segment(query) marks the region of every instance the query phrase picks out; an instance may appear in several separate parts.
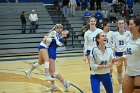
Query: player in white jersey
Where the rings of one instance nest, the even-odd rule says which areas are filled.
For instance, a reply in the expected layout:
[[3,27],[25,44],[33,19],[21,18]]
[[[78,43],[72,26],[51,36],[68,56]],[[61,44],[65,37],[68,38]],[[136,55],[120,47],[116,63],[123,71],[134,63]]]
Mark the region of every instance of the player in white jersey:
[[[115,56],[118,57],[122,56],[124,51],[124,49],[127,43],[129,38],[131,37],[131,33],[130,32],[125,30],[125,23],[123,19],[119,19],[118,22],[118,31],[116,32],[114,32],[114,34],[113,38],[114,36],[113,41],[114,39],[113,44],[115,45],[113,45],[115,52]],[[122,66],[123,68],[123,62],[119,63],[119,61],[117,65],[116,63],[118,75],[118,80],[120,87],[119,93],[122,93],[122,81],[123,77],[122,73],[123,69]],[[125,62],[126,64],[126,61]]]
[[92,49],[92,48],[96,46],[96,42],[95,39],[97,34],[104,31],[100,30],[102,29],[96,28],[96,21],[94,17],[90,17],[88,21],[89,26],[89,30],[86,31],[84,35],[84,59],[82,60],[86,61],[86,59],[87,59],[89,63],[89,58],[90,52]]
[[54,78],[52,78],[49,72],[49,62],[48,49],[52,39],[53,37],[55,40],[57,45],[62,46],[62,44],[59,40],[59,36],[60,38],[59,33],[63,30],[63,26],[60,24],[56,24],[53,28],[52,30],[54,31],[51,31],[48,35],[44,37],[43,41],[41,41],[40,45],[38,47],[39,54],[39,58],[38,62],[33,65],[28,71],[25,71],[26,76],[30,79],[30,75],[33,70],[37,67],[42,64],[42,60],[44,62],[45,74],[45,80],[54,80]]
[[114,32],[112,31],[110,31],[110,23],[108,22],[104,22],[103,25],[103,31],[106,35],[107,37],[107,41],[106,46],[112,47],[113,49],[113,36]]
[[110,69],[112,66],[112,62],[111,62],[114,57],[112,48],[110,47],[105,46],[107,40],[106,35],[102,32],[100,33],[98,33],[96,37],[97,46],[92,49],[92,55],[90,55],[90,67],[91,69],[90,74],[91,74],[90,78],[92,90],[92,93],[100,93],[100,83],[101,81],[104,86],[106,91],[106,93],[113,93],[113,89],[111,79],[110,73]]
[[140,93],[140,16],[136,17],[132,19],[130,19],[129,24],[129,28],[132,35],[132,36],[129,40],[128,45],[127,43],[126,49],[127,55],[125,55],[121,57],[119,57],[113,60],[114,62],[123,61],[127,59],[128,64],[127,62],[127,64],[125,76],[123,80],[123,93]]
[[[104,22],[103,25],[103,31],[106,35],[107,37],[107,41],[106,46],[111,47],[113,50],[114,53],[113,42],[113,31],[110,31],[110,23],[108,22]],[[110,72],[111,77],[112,77],[113,67],[112,69],[111,67]]]

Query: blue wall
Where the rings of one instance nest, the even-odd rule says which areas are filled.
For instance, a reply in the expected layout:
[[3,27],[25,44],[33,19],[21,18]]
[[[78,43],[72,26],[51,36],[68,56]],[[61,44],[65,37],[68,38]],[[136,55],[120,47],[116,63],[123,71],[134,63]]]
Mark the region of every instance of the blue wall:
[[[54,0],[18,0],[20,2],[43,2],[45,4],[53,4]],[[0,3],[6,3],[8,1],[6,0],[0,0]],[[7,0],[11,3],[14,3],[16,0]]]

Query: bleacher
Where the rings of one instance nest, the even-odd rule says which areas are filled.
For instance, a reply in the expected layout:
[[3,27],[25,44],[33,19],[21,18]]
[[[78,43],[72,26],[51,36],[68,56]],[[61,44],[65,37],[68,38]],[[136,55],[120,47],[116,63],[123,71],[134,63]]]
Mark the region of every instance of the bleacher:
[[[73,17],[69,16],[68,17],[64,17],[62,13],[62,7],[59,11],[54,8],[54,6],[46,6],[46,7],[41,3],[0,3],[0,22],[1,20],[0,27],[0,56],[4,56],[23,55],[32,55],[37,54],[37,47],[42,38],[54,25],[54,24],[59,23],[63,24],[64,28],[64,29],[68,29],[70,32],[70,38],[67,39],[67,46],[65,47],[67,52],[72,51],[82,52],[83,48],[83,36],[81,36],[81,28],[83,24],[82,16],[83,16],[84,11],[76,11],[77,13],[77,15]],[[39,28],[37,29],[36,34],[29,34],[29,21],[28,19],[27,22],[27,27],[26,34],[21,34],[21,24],[20,15],[22,10],[26,11],[27,16],[27,20],[28,18],[29,14],[30,14],[32,9],[33,9],[37,12],[39,19],[39,20],[37,23],[39,24]],[[110,10],[110,4],[106,2],[102,2],[102,9],[105,9]],[[140,13],[140,8],[139,4],[135,4],[134,7],[134,14],[139,13]],[[117,24],[115,23],[111,23],[111,29],[112,31],[116,31],[117,29]],[[91,11],[92,15],[96,12],[95,11]],[[118,14],[117,17],[119,16]]]
[[[47,32],[48,31],[53,27],[53,22],[52,22],[50,17],[48,13],[42,3],[0,3],[0,21],[1,19],[0,26],[0,56],[5,56],[22,55],[37,54],[37,47],[39,43],[42,39],[42,38]],[[37,29],[36,34],[29,34],[29,25],[30,23],[28,19],[29,14],[30,14],[33,9],[35,10],[38,15],[39,19],[37,23],[39,24],[39,28]],[[21,34],[21,24],[20,15],[22,10],[26,11],[27,20],[27,24],[26,29],[27,27],[26,34]]]

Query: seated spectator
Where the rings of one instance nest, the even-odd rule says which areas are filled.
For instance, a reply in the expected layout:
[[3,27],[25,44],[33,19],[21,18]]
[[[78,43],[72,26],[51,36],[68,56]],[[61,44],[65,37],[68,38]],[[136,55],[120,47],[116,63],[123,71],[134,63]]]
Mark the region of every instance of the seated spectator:
[[109,13],[105,7],[105,10],[102,11],[103,19],[103,21],[109,21],[108,18],[109,15],[107,14]]
[[91,15],[90,11],[87,10],[89,9],[86,9],[83,16],[84,22],[87,23],[88,18],[92,16]]
[[110,20],[110,22],[115,23],[117,19],[116,18],[116,14],[113,8],[110,10],[109,16]]
[[100,10],[99,10],[95,13],[95,17],[97,20],[98,23],[99,21],[99,20],[103,18],[102,14]]
[[81,30],[82,34],[80,34],[84,37],[85,32],[88,30],[88,26],[87,23],[83,23],[82,29]]
[[97,21],[96,27],[102,29],[103,27],[103,20],[101,18],[98,23]]

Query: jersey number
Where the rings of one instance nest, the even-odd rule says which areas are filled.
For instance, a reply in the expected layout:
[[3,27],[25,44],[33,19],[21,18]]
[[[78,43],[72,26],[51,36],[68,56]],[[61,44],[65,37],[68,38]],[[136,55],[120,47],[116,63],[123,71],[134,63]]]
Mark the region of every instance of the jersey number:
[[123,40],[119,40],[119,45],[124,45],[124,41]]
[[107,63],[107,61],[101,61],[100,65],[106,65]]
[[127,54],[131,55],[132,54],[131,49],[132,48],[127,48]]

